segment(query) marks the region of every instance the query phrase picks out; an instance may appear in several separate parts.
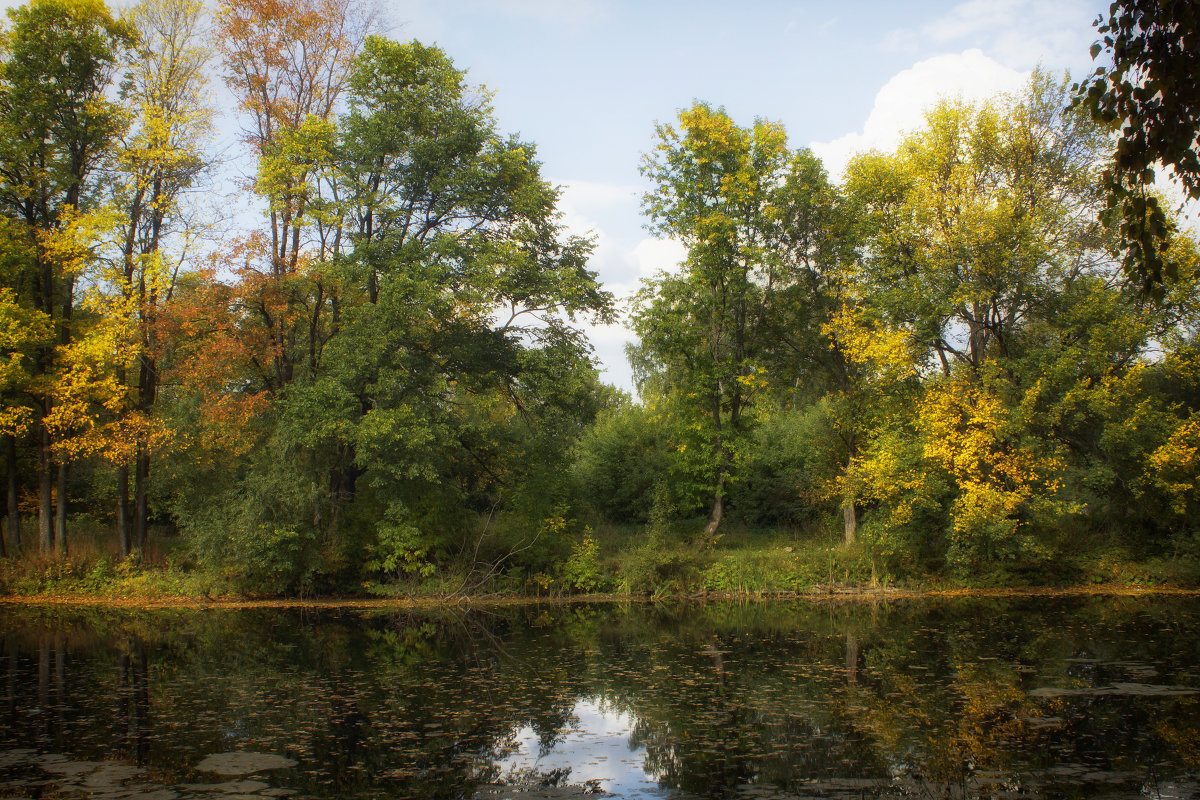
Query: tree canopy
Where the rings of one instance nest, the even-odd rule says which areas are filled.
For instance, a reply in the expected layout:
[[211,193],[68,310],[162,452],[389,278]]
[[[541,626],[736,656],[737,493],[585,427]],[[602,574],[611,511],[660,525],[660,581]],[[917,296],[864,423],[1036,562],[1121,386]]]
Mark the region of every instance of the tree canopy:
[[[656,129],[642,167],[647,228],[682,245],[687,257],[645,281],[629,303],[637,398],[600,382],[586,327],[618,321],[617,303],[593,270],[594,240],[568,229],[532,142],[501,129],[488,92],[436,45],[384,38],[369,7],[347,0],[224,1],[213,10],[210,42],[197,0],[144,0],[117,17],[98,0],[35,0],[11,11],[0,51],[0,429],[7,482],[0,576],[86,575],[91,587],[154,562],[196,592],[364,592],[801,591],[816,583],[951,579],[967,583],[1105,579],[1097,564],[1200,564],[1199,402],[1200,249],[1150,193],[1156,163],[1168,164],[1191,195],[1200,195],[1194,119],[1194,10],[1184,4],[1118,3],[1101,31],[1117,65],[1070,91],[1066,78],[1035,71],[1022,91],[977,102],[943,100],[890,152],[858,153],[838,181],[776,121],[738,122],[724,109],[698,101]],[[220,77],[237,102],[246,168],[236,201],[249,209],[231,231],[208,208],[216,165],[210,81]],[[76,540],[92,554],[72,562]]]

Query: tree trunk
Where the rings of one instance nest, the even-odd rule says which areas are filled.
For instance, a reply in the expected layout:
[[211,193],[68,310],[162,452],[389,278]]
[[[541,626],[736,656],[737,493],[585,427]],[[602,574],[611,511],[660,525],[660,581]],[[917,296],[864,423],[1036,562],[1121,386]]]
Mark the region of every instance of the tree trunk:
[[135,470],[135,484],[134,493],[135,511],[133,543],[139,554],[139,558],[144,557],[147,543],[148,516],[147,488],[150,463],[150,458],[148,450],[144,443],[139,445]]
[[55,527],[56,540],[55,545],[60,554],[66,555],[67,551],[66,525],[67,509],[67,465],[59,463],[57,470],[57,491],[56,504]]
[[20,532],[20,515],[18,501],[18,484],[16,442],[14,436],[10,435],[6,437],[6,459],[8,471],[7,494],[7,507],[9,550],[13,556],[19,555],[21,549]]
[[[55,523],[57,541],[54,545],[63,556],[67,553],[66,525],[67,495],[67,464],[63,462],[58,464],[57,475],[57,504]],[[62,303],[61,323],[59,339],[60,346],[65,349],[71,340],[71,329],[73,310],[73,301],[76,276],[67,273],[64,277],[64,295]]]
[[845,634],[846,643],[845,647],[846,659],[846,679],[847,685],[852,686],[856,684],[857,680],[857,671],[859,651],[858,642],[855,633],[848,629]]
[[54,728],[55,738],[61,740],[66,732],[67,725],[64,713],[68,706],[68,700],[66,694],[66,651],[64,639],[56,633],[54,640]]
[[117,530],[119,545],[119,553],[122,558],[127,558],[131,551],[132,535],[132,521],[129,514],[129,471],[127,463],[122,463],[117,471]]
[[46,710],[49,704],[51,645],[50,636],[43,633],[39,637],[37,684],[37,703],[42,715],[43,722],[48,720],[49,715]]
[[708,522],[704,530],[702,543],[705,548],[716,542],[717,533],[724,514],[724,491],[723,491],[725,476],[723,470],[718,476],[713,505]]
[[[8,530],[0,530],[0,557],[8,557],[10,549]],[[6,471],[9,483],[11,483],[14,464],[10,461],[6,459]],[[11,525],[5,525],[4,528],[11,528]],[[11,548],[15,554],[15,548]]]
[[51,553],[54,549],[52,496],[53,492],[53,465],[50,433],[39,423],[39,504],[38,523],[40,552],[44,555]]
[[10,637],[6,642],[7,658],[7,674],[6,687],[7,709],[10,716],[15,715],[19,666],[19,652],[16,640]]
[[139,764],[145,763],[149,741],[148,661],[145,646],[140,638],[135,638],[129,647],[119,655],[117,668],[120,699],[117,708],[117,718],[122,728],[126,752]]
[[703,532],[702,547],[708,547],[715,543],[718,530],[724,514],[724,489],[727,467],[727,454],[724,443],[720,398],[721,393],[719,384],[717,390],[712,394],[710,411],[716,433],[715,445],[717,457],[717,471],[713,505],[708,522]]
[[843,508],[844,524],[844,541],[847,546],[853,545],[856,539],[857,523],[857,519],[856,510],[853,497],[848,496],[844,498]]
[[[148,524],[148,505],[147,498],[150,463],[150,455],[147,442],[139,440],[135,464],[134,497],[134,511],[132,545],[141,553],[145,552]],[[149,355],[157,345],[153,327],[149,327],[145,332],[138,385],[138,409],[148,416],[156,401],[158,376],[156,359]]]

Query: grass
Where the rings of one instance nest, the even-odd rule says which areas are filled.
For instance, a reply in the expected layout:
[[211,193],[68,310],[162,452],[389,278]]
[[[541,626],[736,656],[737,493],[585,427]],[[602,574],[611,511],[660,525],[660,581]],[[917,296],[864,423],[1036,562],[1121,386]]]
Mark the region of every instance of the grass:
[[46,555],[38,551],[36,538],[28,533],[22,539],[23,549],[19,556],[0,560],[0,594],[26,596],[78,596],[110,598],[166,597],[211,597],[234,594],[234,588],[221,578],[189,567],[174,555],[174,542],[161,529],[151,528],[143,556],[120,557],[117,537],[112,530],[94,524],[86,517],[69,523],[66,553],[59,550]]
[[[393,599],[440,598],[448,602],[483,596],[550,598],[576,593],[645,597],[806,595],[864,590],[950,591],[1004,591],[1014,586],[1140,588],[1200,586],[1200,560],[1189,556],[1145,558],[1094,542],[1064,555],[1052,565],[1020,570],[1010,566],[956,578],[937,573],[900,575],[867,544],[843,545],[839,530],[815,527],[803,530],[764,529],[729,520],[717,542],[705,548],[698,541],[705,520],[678,520],[658,527],[600,525],[590,535],[597,547],[593,552],[572,554],[576,562],[535,570],[512,569],[477,580],[479,573],[459,574],[444,570],[408,583],[366,583],[344,589],[338,594]],[[186,560],[164,530],[152,531],[144,559],[118,557],[114,532],[84,520],[72,527],[67,554],[40,555],[29,548],[18,558],[0,559],[0,595],[43,598],[144,599],[178,598],[205,601],[243,597],[234,578],[203,570]]]
[[704,520],[685,520],[656,535],[634,526],[597,528],[597,537],[602,544],[601,562],[617,592],[658,595],[701,593],[766,594],[799,593],[852,586],[885,587],[895,582],[881,563],[865,545],[844,546],[839,534],[816,528],[805,530],[762,529],[731,520],[717,542],[708,548],[697,543],[695,533],[703,528]]

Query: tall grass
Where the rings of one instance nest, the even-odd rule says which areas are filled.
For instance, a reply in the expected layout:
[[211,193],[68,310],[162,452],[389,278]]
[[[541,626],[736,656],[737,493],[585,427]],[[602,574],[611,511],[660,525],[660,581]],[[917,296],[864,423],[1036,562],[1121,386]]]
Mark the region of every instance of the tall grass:
[[140,556],[121,557],[116,532],[86,515],[68,520],[66,546],[47,553],[40,552],[34,526],[23,526],[20,552],[0,560],[0,593],[11,595],[78,595],[110,597],[185,596],[213,596],[228,592],[230,587],[218,576],[198,572],[175,554],[177,549],[167,529],[152,526],[148,532],[146,547]]

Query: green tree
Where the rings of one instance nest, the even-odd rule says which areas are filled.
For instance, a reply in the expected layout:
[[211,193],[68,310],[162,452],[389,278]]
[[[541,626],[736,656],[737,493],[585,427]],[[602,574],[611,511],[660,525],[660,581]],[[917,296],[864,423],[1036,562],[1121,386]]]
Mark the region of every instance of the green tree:
[[[180,513],[218,561],[228,561],[223,542],[229,533],[244,542],[243,556],[274,551],[280,566],[263,579],[293,586],[316,576],[364,574],[363,563],[391,575],[410,569],[418,575],[449,558],[472,525],[472,516],[519,504],[520,487],[545,480],[596,406],[597,385],[586,343],[573,323],[578,315],[608,317],[611,301],[586,265],[591,242],[565,234],[555,208],[558,192],[541,178],[533,145],[501,134],[487,105],[438,48],[369,37],[347,74],[348,112],[334,123],[311,117],[279,136],[261,159],[258,186],[306,232],[296,270],[252,282],[248,271],[229,293],[228,327],[210,331],[212,345],[196,355],[194,373],[211,351],[237,354],[221,386],[241,385],[243,398],[265,397],[248,429],[258,439],[226,465],[213,485],[223,499],[215,504],[177,495]],[[258,259],[262,247],[250,241],[242,252]],[[196,425],[204,416],[180,409]]]
[[[115,255],[96,271],[89,296],[107,331],[100,334],[115,336],[117,360],[112,369],[124,396],[105,431],[104,456],[116,465],[116,523],[120,554],[144,551],[149,517],[148,489],[152,446],[165,440],[165,428],[153,413],[159,389],[160,326],[163,309],[174,297],[178,274],[202,230],[185,198],[208,168],[207,138],[211,133],[213,112],[206,97],[206,66],[212,53],[199,43],[201,5],[191,0],[142,0],[125,18],[138,34],[139,47],[131,51],[122,91],[131,124],[120,140],[110,181],[111,203],[120,217],[114,227]],[[130,464],[133,468],[132,507],[130,493]]]
[[[868,233],[856,277],[861,290],[855,311],[838,319],[834,332],[852,358],[870,367],[887,393],[908,399],[882,418],[857,472],[866,494],[878,507],[876,541],[901,540],[932,524],[945,538],[945,555],[955,568],[972,571],[994,566],[1044,563],[1066,539],[1063,532],[1103,526],[1114,496],[1131,501],[1130,488],[1112,479],[1124,463],[1125,474],[1141,474],[1148,451],[1165,442],[1154,430],[1176,429],[1178,414],[1156,397],[1138,407],[1129,403],[1155,348],[1165,346],[1191,327],[1192,289],[1181,286],[1170,303],[1152,308],[1121,289],[1112,240],[1099,222],[1104,204],[1094,174],[1105,146],[1103,131],[1077,111],[1065,110],[1064,85],[1036,73],[1026,94],[982,105],[944,104],[929,114],[926,128],[908,137],[894,156],[871,154],[858,158],[848,169],[847,192],[863,211]],[[1136,443],[1120,431],[1131,414],[1149,436]]]
[[974,105],[946,102],[928,115],[926,128],[907,138],[895,155],[868,154],[860,157],[847,168],[847,191],[864,213],[870,233],[857,279],[862,294],[891,329],[904,329],[920,347],[919,370],[936,369],[948,377],[956,364],[975,371],[989,358],[1012,356],[1016,333],[1048,296],[1074,277],[1109,266],[1108,243],[1097,223],[1100,202],[1092,167],[1100,160],[1105,142],[1102,132],[1077,113],[1065,111],[1064,87],[1045,74],[1035,74],[1026,96],[1007,103]]
[[[851,229],[840,221],[839,199],[818,159],[809,150],[789,151],[784,130],[777,124],[758,120],[752,128],[740,128],[724,112],[699,103],[679,114],[679,126],[660,125],[656,149],[644,159],[643,173],[655,183],[643,202],[656,234],[678,238],[688,249],[688,258],[679,274],[663,274],[643,287],[635,306],[634,325],[641,342],[632,352],[645,396],[660,397],[680,436],[674,458],[711,499],[704,541],[713,541],[721,522],[738,465],[751,459],[753,410],[758,400],[771,395],[786,406],[809,404],[846,381],[848,364],[821,329],[845,293],[839,263],[847,257]],[[847,532],[853,536],[853,498],[846,496]],[[852,435],[841,441],[842,453],[855,447]]]
[[625,397],[621,402],[603,410],[580,438],[574,454],[572,470],[580,494],[594,511],[607,520],[625,523],[644,523],[648,521],[656,485],[671,480],[669,450],[672,438],[657,413],[643,404],[634,404]]
[[657,371],[663,388],[687,417],[682,429],[695,434],[679,445],[682,453],[691,445],[697,478],[707,485],[713,501],[703,540],[714,541],[723,517],[734,456],[744,439],[743,410],[758,391],[768,385],[762,363],[764,294],[777,265],[773,251],[777,187],[784,182],[789,163],[786,135],[780,125],[759,120],[751,129],[739,128],[724,112],[699,103],[679,114],[679,126],[659,125],[657,146],[644,160],[642,170],[654,185],[643,201],[653,232],[680,240],[689,251],[681,273],[662,275],[645,285],[637,300],[632,324],[640,339],[641,359]]

